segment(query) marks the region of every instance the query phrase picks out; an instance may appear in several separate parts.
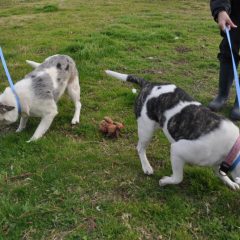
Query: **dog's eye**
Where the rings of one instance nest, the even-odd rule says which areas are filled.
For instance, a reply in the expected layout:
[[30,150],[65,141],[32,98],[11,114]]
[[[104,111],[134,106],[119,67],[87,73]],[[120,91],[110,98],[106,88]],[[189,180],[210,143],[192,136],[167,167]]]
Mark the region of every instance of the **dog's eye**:
[[160,85],[157,89],[161,89]]

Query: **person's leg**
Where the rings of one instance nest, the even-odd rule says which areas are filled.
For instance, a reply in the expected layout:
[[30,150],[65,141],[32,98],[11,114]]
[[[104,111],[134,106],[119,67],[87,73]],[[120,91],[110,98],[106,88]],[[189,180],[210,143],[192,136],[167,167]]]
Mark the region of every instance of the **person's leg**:
[[240,111],[238,101],[238,99],[236,95],[234,105],[231,111],[230,115],[230,119],[234,121],[239,121],[240,119]]
[[219,85],[218,94],[216,98],[212,101],[210,102],[208,106],[211,110],[215,111],[219,111],[225,104],[228,98],[231,86],[232,86],[233,80],[233,72],[231,56],[229,47],[227,39],[225,34],[223,33],[222,32],[223,39],[219,46],[220,52],[218,55],[219,63],[220,61],[219,81]]
[[[239,61],[239,57],[240,39],[240,31],[239,27],[235,30],[229,32],[232,32],[231,38],[232,40],[232,44],[233,52],[236,64],[238,67]],[[240,120],[240,110],[237,96],[236,95],[234,105],[230,115],[230,118],[233,120]]]

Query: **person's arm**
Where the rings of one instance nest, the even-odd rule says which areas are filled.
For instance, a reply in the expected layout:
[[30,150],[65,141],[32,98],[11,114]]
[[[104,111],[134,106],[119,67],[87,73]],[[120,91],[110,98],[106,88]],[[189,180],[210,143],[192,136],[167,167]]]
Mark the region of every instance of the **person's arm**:
[[229,15],[231,11],[231,5],[230,0],[210,0],[210,6],[212,14],[216,22],[218,22],[218,25],[223,32],[226,26],[234,28],[238,27],[232,22],[232,21],[229,16]]
[[218,14],[223,11],[224,11],[229,15],[231,11],[231,4],[230,0],[210,0],[210,7],[212,14],[212,15],[214,18],[216,22],[218,19]]

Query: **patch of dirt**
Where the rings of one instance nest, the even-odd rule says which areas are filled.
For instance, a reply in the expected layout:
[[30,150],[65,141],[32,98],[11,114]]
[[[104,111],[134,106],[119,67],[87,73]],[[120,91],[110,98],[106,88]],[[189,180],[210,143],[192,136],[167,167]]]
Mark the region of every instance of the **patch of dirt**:
[[163,70],[159,69],[142,69],[144,70],[140,70],[139,73],[146,74],[157,74],[162,75],[163,74]]
[[128,201],[130,199],[131,195],[132,194],[128,192],[126,188],[120,187],[119,188],[115,190],[115,194],[119,197],[121,197],[119,198],[125,200],[123,201]]
[[[195,74],[191,71],[186,71],[188,70],[184,71],[184,76],[189,77],[193,77],[194,75]],[[196,84],[192,87],[197,87],[198,89],[199,92],[199,86],[196,85]]]
[[23,23],[28,22],[34,22],[34,18],[35,19],[37,18],[33,15],[29,15],[26,14],[22,15],[10,15],[5,17],[1,17],[0,20],[0,24],[5,25],[9,27],[13,27],[16,26],[16,22],[17,24],[17,26],[23,26]]
[[175,48],[176,51],[181,54],[186,53],[191,51],[191,49],[187,47],[183,46],[179,46]]
[[181,59],[177,61],[172,62],[176,65],[184,65],[188,64],[188,61],[185,59]]
[[139,48],[138,47],[130,46],[128,48],[127,46],[127,51],[132,52],[136,52]]
[[150,61],[155,62],[161,62],[161,61],[158,57],[154,56],[147,56],[149,57],[144,56],[142,57]]
[[128,68],[126,67],[120,66],[122,67],[117,67],[117,69],[116,70],[120,72],[128,71]]
[[82,142],[80,143],[84,142],[84,136],[74,132],[72,129],[73,129],[77,126],[73,125],[72,125],[70,129],[70,127],[62,128],[61,127],[56,130],[64,136],[71,139],[72,141],[77,142]]
[[89,217],[85,219],[85,221],[87,228],[88,232],[91,233],[92,232],[97,228],[96,219],[92,217]]

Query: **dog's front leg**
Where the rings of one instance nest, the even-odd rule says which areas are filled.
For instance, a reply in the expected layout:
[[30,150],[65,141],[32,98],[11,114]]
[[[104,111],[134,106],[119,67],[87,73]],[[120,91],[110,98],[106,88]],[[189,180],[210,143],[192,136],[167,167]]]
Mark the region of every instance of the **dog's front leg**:
[[183,173],[184,161],[180,156],[181,148],[181,144],[180,144],[176,142],[171,145],[171,161],[172,169],[173,173],[172,176],[166,176],[161,179],[160,178],[159,185],[162,186],[170,184],[176,184],[180,183],[183,179]]
[[22,116],[20,120],[20,123],[18,129],[17,128],[16,132],[20,132],[25,129],[28,119],[28,116]]
[[28,142],[34,141],[42,137],[48,129],[50,126],[54,118],[57,114],[57,111],[56,113],[52,113],[44,116],[41,120],[41,121],[36,130],[33,136],[32,137]]
[[231,189],[236,190],[240,189],[240,187],[238,183],[232,181],[227,175],[228,174],[222,175],[219,171],[219,166],[214,166],[214,170],[216,174],[225,184],[231,188]]

